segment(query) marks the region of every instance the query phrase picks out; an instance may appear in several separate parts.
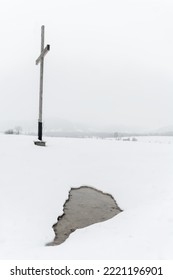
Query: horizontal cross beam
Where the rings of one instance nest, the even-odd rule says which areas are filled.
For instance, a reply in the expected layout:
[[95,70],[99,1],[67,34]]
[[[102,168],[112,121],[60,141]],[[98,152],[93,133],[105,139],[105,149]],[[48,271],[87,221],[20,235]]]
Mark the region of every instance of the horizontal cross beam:
[[41,54],[37,59],[36,61],[36,65],[38,65],[40,62],[43,57],[44,59],[44,57],[50,49],[50,45],[47,45],[44,49]]

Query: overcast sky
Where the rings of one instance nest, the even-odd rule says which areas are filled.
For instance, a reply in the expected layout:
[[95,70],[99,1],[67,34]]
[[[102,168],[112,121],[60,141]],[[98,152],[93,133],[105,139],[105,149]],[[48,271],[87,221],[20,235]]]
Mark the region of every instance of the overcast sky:
[[92,123],[107,125],[111,124],[152,128],[173,125],[173,0],[163,0],[48,0],[0,0],[0,108],[0,122],[11,120],[38,120],[39,67],[34,64],[40,53],[40,33],[41,25],[45,24],[45,45],[50,43],[51,49],[45,58],[44,85],[44,104],[43,119],[59,118],[91,124]]

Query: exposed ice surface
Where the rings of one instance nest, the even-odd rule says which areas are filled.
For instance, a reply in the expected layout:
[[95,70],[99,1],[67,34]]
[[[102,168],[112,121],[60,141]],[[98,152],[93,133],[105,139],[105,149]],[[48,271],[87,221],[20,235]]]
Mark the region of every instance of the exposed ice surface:
[[70,190],[68,198],[64,204],[63,209],[63,214],[58,217],[57,223],[53,225],[54,233],[55,231],[55,236],[54,241],[47,245],[58,245],[62,243],[69,237],[71,233],[78,229],[83,228],[96,223],[105,221],[113,217],[118,214],[122,211],[118,206],[114,198],[110,194],[104,193],[94,188],[86,186],[82,186],[78,188],[73,188]]

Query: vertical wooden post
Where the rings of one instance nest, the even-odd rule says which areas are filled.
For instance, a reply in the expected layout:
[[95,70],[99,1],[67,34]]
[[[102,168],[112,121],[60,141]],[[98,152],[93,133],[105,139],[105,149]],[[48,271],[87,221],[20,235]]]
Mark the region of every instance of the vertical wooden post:
[[43,81],[44,63],[44,58],[46,54],[47,54],[50,49],[50,45],[47,45],[44,49],[44,30],[45,30],[44,26],[45,25],[41,26],[41,53],[39,57],[38,57],[36,61],[36,65],[38,65],[40,62],[40,81],[39,98],[39,110],[38,127],[38,140],[40,141],[34,141],[35,144],[41,146],[45,146],[45,142],[43,141],[42,140],[43,121],[42,120],[43,102]]
[[[39,101],[39,111],[38,128],[38,138],[41,142],[42,140],[42,125],[43,127],[42,116],[43,100],[43,80],[44,64],[44,56],[42,56],[40,60],[40,84]],[[44,30],[45,30],[44,26],[45,25],[41,26],[41,54],[44,50]]]

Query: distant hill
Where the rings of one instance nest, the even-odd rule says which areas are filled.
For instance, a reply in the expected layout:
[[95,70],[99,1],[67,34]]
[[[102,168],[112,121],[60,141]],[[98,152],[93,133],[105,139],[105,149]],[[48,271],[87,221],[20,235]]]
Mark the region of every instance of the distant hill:
[[158,135],[173,136],[173,124],[172,126],[168,126],[162,127],[152,132],[157,135]]
[[[173,136],[173,126],[168,126],[153,130],[145,130],[139,127],[134,127],[122,125],[95,125],[91,124],[91,125],[73,121],[61,119],[50,119],[45,121],[43,124],[43,131],[44,135],[50,136],[65,137],[113,137],[118,134],[120,136],[128,136],[151,135],[158,135]],[[3,132],[10,129],[15,129],[20,126],[22,134],[33,134],[33,135],[37,134],[37,120],[21,121],[17,121],[14,120],[10,121],[6,121],[4,122],[0,121],[0,131]]]

